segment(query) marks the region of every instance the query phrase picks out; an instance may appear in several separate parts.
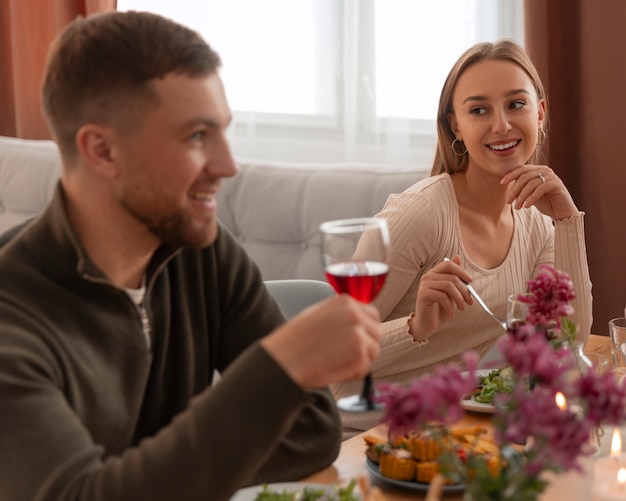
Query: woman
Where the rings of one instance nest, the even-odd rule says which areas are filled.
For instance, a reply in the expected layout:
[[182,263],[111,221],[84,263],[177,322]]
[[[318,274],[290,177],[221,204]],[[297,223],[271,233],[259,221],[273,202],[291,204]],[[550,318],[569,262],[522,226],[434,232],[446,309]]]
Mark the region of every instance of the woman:
[[[442,89],[437,120],[438,145],[430,177],[417,183],[400,195],[391,195],[379,216],[388,220],[393,250],[391,268],[385,286],[375,302],[385,322],[381,354],[372,367],[375,380],[408,380],[430,370],[437,364],[459,359],[469,349],[485,354],[503,332],[502,327],[474,303],[465,286],[465,282],[471,283],[492,310],[501,317],[505,316],[507,296],[525,291],[527,282],[545,262],[569,274],[577,290],[572,320],[579,325],[579,338],[586,342],[591,326],[591,290],[584,238],[583,217],[563,183],[550,167],[540,164],[541,145],[546,141],[547,105],[545,91],[538,74],[524,50],[512,41],[503,40],[495,43],[480,43],[467,50],[454,65]],[[373,416],[344,416],[344,425],[364,429],[375,423]],[[341,397],[357,390],[357,385],[345,384],[335,387],[335,397]]]

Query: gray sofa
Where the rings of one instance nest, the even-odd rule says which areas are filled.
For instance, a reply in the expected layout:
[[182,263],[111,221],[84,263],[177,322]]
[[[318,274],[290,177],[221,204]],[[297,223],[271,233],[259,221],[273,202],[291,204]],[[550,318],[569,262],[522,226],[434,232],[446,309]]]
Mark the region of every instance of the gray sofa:
[[[366,164],[293,164],[238,160],[241,171],[236,177],[224,180],[218,199],[220,220],[240,241],[259,266],[265,280],[293,278],[323,279],[319,250],[319,224],[326,220],[375,215],[380,210],[389,194],[400,192],[428,174],[428,169]],[[61,172],[58,150],[52,141],[19,139],[0,137],[0,234],[15,225],[40,213],[46,206]]]

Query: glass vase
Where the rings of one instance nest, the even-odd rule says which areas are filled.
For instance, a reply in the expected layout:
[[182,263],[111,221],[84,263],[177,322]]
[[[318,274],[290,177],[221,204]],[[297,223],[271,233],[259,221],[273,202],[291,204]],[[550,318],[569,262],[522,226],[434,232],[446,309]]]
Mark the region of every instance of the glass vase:
[[575,362],[574,368],[579,376],[593,370],[593,365],[591,361],[584,352],[584,344],[579,341],[568,341],[565,346],[569,346],[570,353]]

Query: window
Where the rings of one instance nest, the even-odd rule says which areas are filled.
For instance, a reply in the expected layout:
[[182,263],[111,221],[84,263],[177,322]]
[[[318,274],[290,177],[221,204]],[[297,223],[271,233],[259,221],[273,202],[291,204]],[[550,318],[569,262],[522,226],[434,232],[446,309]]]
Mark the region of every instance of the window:
[[118,10],[148,10],[160,13],[196,29],[222,55],[223,67],[221,73],[235,118],[230,139],[236,155],[268,159],[289,160],[430,163],[434,146],[434,122],[440,90],[451,65],[464,50],[475,42],[508,37],[523,43],[522,2],[512,0],[296,0],[118,0]]

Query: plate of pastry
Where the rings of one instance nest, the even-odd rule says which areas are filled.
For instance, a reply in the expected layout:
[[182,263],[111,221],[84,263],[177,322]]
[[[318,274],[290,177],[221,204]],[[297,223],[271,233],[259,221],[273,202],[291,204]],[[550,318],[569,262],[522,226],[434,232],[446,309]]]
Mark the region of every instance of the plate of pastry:
[[[469,457],[482,456],[489,471],[494,477],[498,476],[503,465],[497,445],[486,429],[480,426],[455,426],[435,425],[422,430],[414,430],[391,440],[369,435],[364,437],[366,445],[366,468],[372,477],[382,483],[423,493],[427,492],[433,479],[443,470],[443,453],[457,455],[463,465]],[[442,489],[444,493],[463,493],[467,486],[460,481],[455,483],[447,477]],[[457,478],[463,479],[467,471],[458,471]]]
[[[430,484],[422,482],[405,480],[399,480],[384,476],[380,471],[379,464],[377,464],[368,458],[366,461],[366,468],[371,475],[373,477],[384,484],[411,490],[424,494],[428,491]],[[442,491],[445,494],[463,493],[465,490],[465,484],[444,484]]]

